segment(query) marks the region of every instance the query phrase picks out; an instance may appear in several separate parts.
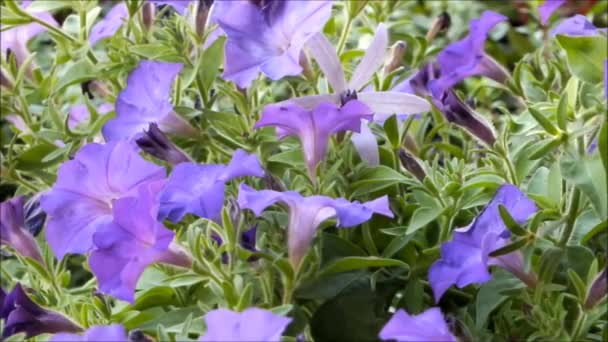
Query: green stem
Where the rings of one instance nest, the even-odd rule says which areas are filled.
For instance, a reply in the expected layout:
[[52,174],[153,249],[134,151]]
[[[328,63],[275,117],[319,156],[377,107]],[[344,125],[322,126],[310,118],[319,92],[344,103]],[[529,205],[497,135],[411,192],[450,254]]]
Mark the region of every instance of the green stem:
[[579,189],[575,187],[572,192],[571,196],[570,205],[567,216],[566,221],[566,225],[560,240],[558,244],[559,247],[565,247],[570,239],[574,229],[574,225],[577,217],[581,194]]
[[340,36],[336,50],[338,57],[340,56],[345,46],[346,41],[351,28],[352,26],[353,20],[347,13],[347,20],[343,29]]

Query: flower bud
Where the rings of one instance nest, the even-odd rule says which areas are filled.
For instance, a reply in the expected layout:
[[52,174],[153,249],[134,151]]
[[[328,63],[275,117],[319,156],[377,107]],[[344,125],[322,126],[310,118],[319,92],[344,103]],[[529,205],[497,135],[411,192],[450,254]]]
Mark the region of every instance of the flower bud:
[[204,35],[207,24],[207,20],[209,15],[211,5],[213,4],[213,0],[198,0],[196,16],[195,21],[195,30],[198,36],[202,38]]
[[426,36],[426,40],[430,42],[434,39],[439,32],[447,30],[450,26],[451,24],[451,20],[450,15],[446,12],[444,12],[438,16],[434,21]]
[[599,274],[593,282],[587,296],[584,307],[587,309],[590,309],[600,302],[602,298],[606,296],[608,292],[608,273],[607,275],[608,266]]
[[399,158],[403,167],[415,176],[418,180],[422,182],[426,176],[426,174],[423,168],[420,164],[419,161],[406,151],[405,149],[401,148],[399,151]]
[[406,47],[406,43],[402,41],[397,41],[392,47],[390,56],[388,61],[385,66],[384,71],[385,74],[389,74],[395,70],[400,66],[404,56]]
[[174,144],[170,140],[158,127],[157,123],[150,123],[148,130],[144,131],[144,135],[136,140],[137,145],[144,151],[161,160],[163,160],[171,164],[176,165],[183,162],[190,162],[191,160],[187,155]]
[[149,2],[145,2],[143,6],[142,13],[142,17],[143,27],[144,27],[146,31],[150,31],[154,23],[155,15],[155,11],[156,7],[153,3]]

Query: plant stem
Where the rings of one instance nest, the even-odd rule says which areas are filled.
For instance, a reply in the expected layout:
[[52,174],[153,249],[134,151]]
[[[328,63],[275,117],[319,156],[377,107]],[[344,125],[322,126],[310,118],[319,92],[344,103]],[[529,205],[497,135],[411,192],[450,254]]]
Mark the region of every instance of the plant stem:
[[352,26],[353,20],[347,13],[347,20],[343,29],[337,45],[336,50],[338,57],[340,56],[345,46],[346,41],[351,28]]
[[573,232],[575,222],[577,217],[581,194],[579,189],[575,187],[572,192],[571,196],[570,205],[567,216],[566,221],[566,226],[563,232],[560,240],[558,244],[559,248],[560,247],[564,248],[570,239]]

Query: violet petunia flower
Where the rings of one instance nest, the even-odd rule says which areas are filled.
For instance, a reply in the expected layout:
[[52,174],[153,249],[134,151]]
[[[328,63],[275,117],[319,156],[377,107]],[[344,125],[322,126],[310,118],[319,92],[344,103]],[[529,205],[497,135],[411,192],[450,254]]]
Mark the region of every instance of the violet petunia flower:
[[371,111],[363,102],[352,100],[340,107],[332,103],[321,103],[311,110],[305,109],[294,103],[284,102],[264,107],[262,118],[256,123],[255,128],[270,126],[276,126],[279,139],[288,136],[297,136],[301,143],[310,177],[314,179],[317,165],[325,158],[330,137],[336,133],[346,131],[359,132],[361,127],[361,119],[369,120],[374,116]]
[[17,284],[10,293],[6,294],[0,288],[0,317],[4,322],[4,328],[0,337],[5,338],[18,333],[25,333],[27,339],[44,333],[73,332],[77,332],[82,330],[79,326],[66,317],[56,312],[45,309],[41,307],[30,299],[20,284]]
[[351,202],[343,198],[334,199],[324,196],[315,196],[305,197],[294,191],[281,192],[270,190],[255,190],[241,183],[238,196],[238,203],[241,208],[252,210],[256,216],[260,216],[264,209],[277,202],[285,203],[289,208],[290,212],[289,225],[287,229],[289,258],[294,268],[298,268],[314,237],[317,229],[323,221],[334,217],[338,219],[337,227],[350,227],[358,225],[371,219],[374,213],[389,217],[394,217],[389,205],[388,197],[384,196],[375,200],[363,203],[357,201]]
[[111,8],[105,16],[97,23],[93,26],[89,35],[89,41],[91,45],[94,45],[101,40],[113,36],[129,18],[129,13],[125,2],[120,2]]
[[170,92],[172,84],[184,65],[180,64],[146,60],[140,62],[136,68],[128,75],[127,86],[119,93],[116,103],[116,117],[105,124],[102,130],[104,138],[108,141],[113,141],[123,139],[138,139],[151,122],[155,122],[163,132],[170,134],[189,136],[196,134],[195,129],[185,120],[173,111],[173,107],[170,101]]
[[212,220],[219,220],[224,201],[225,184],[233,178],[247,176],[264,177],[264,172],[256,155],[248,154],[242,150],[237,150],[228,165],[216,164],[202,165],[190,162],[178,164],[173,170],[160,196],[159,220],[168,219],[173,222],[178,222],[188,213]]
[[538,7],[540,19],[540,21],[542,25],[546,25],[554,12],[566,2],[566,0],[546,0],[543,4]]
[[513,273],[529,285],[533,285],[535,277],[524,272],[523,258],[520,252],[515,252],[497,257],[490,257],[490,253],[508,244],[510,240],[510,232],[505,225],[499,213],[499,205],[503,205],[518,224],[524,224],[537,210],[535,203],[516,187],[507,183],[500,187],[492,200],[465,231],[460,230],[455,232],[451,241],[444,243],[441,247],[441,258],[430,267],[428,277],[437,303],[448,288],[455,283],[460,289],[472,283],[483,283],[492,279],[487,267],[494,265],[502,267]]
[[21,255],[36,260],[43,265],[44,261],[40,249],[32,233],[27,229],[26,225],[25,198],[21,196],[0,203],[0,245],[7,245],[11,247]]
[[[91,115],[88,108],[85,104],[79,104],[71,107],[68,114],[68,126],[70,130],[74,129],[85,122],[89,121]],[[98,113],[102,115],[110,112],[114,110],[114,106],[109,103],[103,103],[96,109]]]
[[[6,30],[2,26],[2,31],[0,32],[1,50],[3,54],[8,55],[9,51],[14,54],[17,64],[20,65],[26,60],[29,55],[27,47],[27,42],[39,34],[47,31],[47,28],[37,23],[31,23],[23,25],[16,26]],[[55,27],[59,26],[50,13],[46,12],[32,14],[39,19]],[[21,3],[20,7],[24,10],[27,11],[32,1],[26,0]]]
[[601,31],[605,31],[608,29],[600,29],[595,26],[583,15],[578,14],[564,20],[551,32],[551,36],[561,35],[576,36],[594,36],[599,35]]
[[191,266],[191,257],[177,245],[173,241],[175,233],[165,227],[156,220],[158,212],[158,197],[164,181],[146,183],[139,187],[137,193],[132,197],[124,197],[114,201],[112,222],[97,230],[93,236],[93,240],[95,247],[89,258],[90,267],[98,282],[100,291],[111,296],[133,303],[136,285],[139,278],[148,265],[159,262],[187,268]]
[[226,34],[224,78],[234,82],[241,88],[248,88],[260,71],[274,81],[290,75],[298,75],[303,71],[299,63],[301,53],[305,43],[315,34],[321,31],[331,14],[332,1],[275,1],[264,7],[257,5],[250,1],[240,0],[238,1],[223,1],[215,2],[212,18]]
[[88,144],[78,151],[73,160],[67,161],[59,168],[57,180],[52,189],[41,197],[41,207],[49,216],[46,232],[47,240],[51,249],[60,260],[68,253],[86,253],[93,247],[92,236],[98,229],[112,220],[112,210],[113,202],[117,199],[135,193],[137,187],[146,182],[164,179],[165,173],[163,168],[145,160],[138,154],[133,145],[125,141],[118,141],[102,145],[95,143]]
[[471,20],[469,34],[461,40],[448,45],[438,54],[437,60],[440,70],[440,78],[431,82],[436,89],[440,92],[446,91],[463,80],[471,76],[480,75],[484,75],[502,84],[509,77],[509,73],[492,58],[484,53],[484,46],[488,33],[498,24],[509,19],[498,13],[491,11],[484,11],[479,19]]
[[410,315],[402,309],[397,311],[380,331],[379,336],[382,340],[393,340],[399,342],[421,341],[419,342],[435,341],[456,342],[457,340],[450,331],[448,326],[440,309],[436,308],[430,308],[423,312],[417,315]]
[[207,328],[206,332],[200,339],[201,342],[223,341],[246,342],[252,341],[265,342],[270,342],[279,341],[284,331],[293,319],[275,314],[270,311],[253,307],[247,309],[242,312],[236,312],[225,309],[218,309],[208,312],[204,317]]
[[101,342],[99,341],[108,342],[120,342],[129,341],[125,328],[119,324],[114,324],[106,326],[93,326],[86,331],[83,335],[66,333],[61,333],[53,335],[49,340],[49,342]]

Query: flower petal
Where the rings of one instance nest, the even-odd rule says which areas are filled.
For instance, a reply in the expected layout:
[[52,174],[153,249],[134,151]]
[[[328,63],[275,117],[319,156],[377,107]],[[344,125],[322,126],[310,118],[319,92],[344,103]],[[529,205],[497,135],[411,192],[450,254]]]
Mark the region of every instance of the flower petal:
[[348,89],[355,90],[357,91],[362,89],[364,85],[368,83],[375,72],[383,65],[386,52],[388,48],[388,31],[385,25],[381,23],[376,30],[374,38],[361,61],[356,68],[348,84]]
[[375,166],[379,165],[379,153],[378,148],[379,148],[376,137],[369,127],[369,122],[362,120],[361,125],[360,132],[354,132],[351,137],[351,140],[357,151],[362,160],[366,161],[370,166]]
[[391,91],[386,92],[362,92],[358,94],[358,99],[367,105],[374,113],[399,114],[415,114],[430,111],[430,104],[426,100],[414,95]]
[[332,88],[334,93],[339,94],[346,90],[346,83],[343,68],[338,58],[336,51],[334,47],[325,36],[323,33],[318,33],[308,40],[307,45],[313,57],[316,61]]

